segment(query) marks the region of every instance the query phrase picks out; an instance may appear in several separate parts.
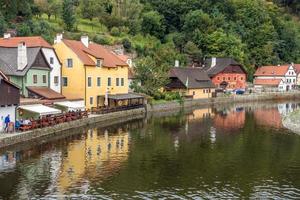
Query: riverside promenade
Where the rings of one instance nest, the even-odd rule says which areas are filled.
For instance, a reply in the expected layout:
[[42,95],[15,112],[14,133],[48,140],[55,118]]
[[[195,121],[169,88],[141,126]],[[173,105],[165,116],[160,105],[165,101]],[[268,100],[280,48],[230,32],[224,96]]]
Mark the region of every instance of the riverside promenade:
[[183,108],[188,108],[188,109],[199,106],[210,106],[223,104],[227,104],[249,102],[277,101],[292,100],[300,100],[300,91],[294,91],[292,92],[280,93],[276,92],[272,93],[265,93],[257,94],[241,95],[227,96],[214,98],[194,100],[187,100],[183,102],[173,101],[163,103],[159,104],[148,104],[146,108],[141,108],[130,110],[123,111],[97,115],[89,115],[89,117],[48,127],[44,128],[36,129],[30,131],[14,133],[0,133],[0,148],[2,148],[20,143],[22,143],[45,138],[50,138],[56,136],[60,134],[64,131],[72,131],[72,129],[76,129],[82,127],[96,124],[104,127],[111,125],[145,117],[147,113],[174,111],[179,110]]

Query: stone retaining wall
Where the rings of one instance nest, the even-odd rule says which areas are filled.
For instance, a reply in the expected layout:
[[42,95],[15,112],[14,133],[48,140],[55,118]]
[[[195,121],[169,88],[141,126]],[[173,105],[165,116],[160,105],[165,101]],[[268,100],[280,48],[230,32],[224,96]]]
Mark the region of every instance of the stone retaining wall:
[[164,113],[168,111],[174,111],[186,108],[192,109],[192,107],[197,106],[206,106],[218,104],[238,103],[249,102],[254,102],[272,100],[293,100],[300,99],[300,92],[294,92],[292,93],[272,93],[256,95],[248,95],[228,97],[221,97],[208,99],[192,100],[188,100],[182,103],[176,101],[153,105],[147,105],[146,110],[143,108],[132,110],[118,112],[95,116],[83,119],[61,124],[51,127],[44,128],[26,132],[13,134],[0,138],[0,148],[9,146],[20,143],[34,140],[42,138],[46,138],[53,137],[63,131],[65,131],[80,127],[86,126],[99,123],[106,124],[105,122],[116,123],[125,122],[134,119],[143,118],[146,112],[153,112]]
[[43,138],[52,137],[60,132],[89,125],[92,124],[110,122],[114,122],[118,123],[128,121],[134,119],[143,118],[145,114],[145,108],[140,108],[142,109],[138,109],[111,113],[103,115],[95,116],[65,123],[59,124],[52,127],[49,127],[20,133],[16,133],[0,138],[0,148],[1,148],[28,141],[34,140],[38,138]]
[[147,105],[147,111],[150,112],[160,112],[167,111],[175,109],[177,110],[183,108],[187,108],[197,106],[202,106],[206,105],[206,106],[218,104],[238,103],[249,102],[254,102],[272,100],[293,100],[300,99],[300,92],[291,92],[289,93],[271,93],[261,94],[243,95],[239,95],[227,97],[221,97],[206,99],[191,100],[187,100],[183,103],[179,103],[178,101],[175,101],[158,104],[151,105]]

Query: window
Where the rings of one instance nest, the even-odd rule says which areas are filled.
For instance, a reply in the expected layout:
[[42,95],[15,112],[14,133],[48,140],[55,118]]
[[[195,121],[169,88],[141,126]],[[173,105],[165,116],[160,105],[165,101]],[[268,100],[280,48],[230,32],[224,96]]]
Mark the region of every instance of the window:
[[195,91],[193,91],[193,97],[195,95]]
[[206,93],[206,90],[204,88],[203,93]]
[[68,68],[72,68],[73,66],[73,59],[69,59],[71,58],[67,59],[67,66]]
[[116,78],[116,86],[119,86],[119,78]]
[[231,79],[229,76],[228,78],[229,82]]
[[45,75],[42,76],[43,82],[43,83],[47,83],[47,76]]
[[90,97],[90,105],[93,105],[93,97]]
[[225,77],[223,77],[223,81],[225,81]]
[[59,83],[59,77],[58,76],[54,76],[54,85],[56,85],[56,87]]
[[62,77],[62,83],[64,87],[67,87],[68,85],[68,78],[66,77]]
[[217,77],[217,80],[220,80],[220,77]]
[[50,64],[54,64],[54,58],[52,57],[50,57]]
[[124,86],[124,78],[121,78],[121,86]]
[[88,77],[88,87],[92,87],[92,77]]
[[101,78],[99,77],[97,77],[97,86],[100,87],[101,85]]
[[107,85],[110,86],[111,86],[111,78],[109,76]]
[[243,77],[241,77],[241,80],[243,80]]
[[37,75],[33,75],[33,83],[36,84],[37,84]]
[[238,80],[236,79],[238,78],[234,77],[234,81]]
[[101,59],[97,59],[96,62],[96,66],[98,67],[102,67],[102,60]]

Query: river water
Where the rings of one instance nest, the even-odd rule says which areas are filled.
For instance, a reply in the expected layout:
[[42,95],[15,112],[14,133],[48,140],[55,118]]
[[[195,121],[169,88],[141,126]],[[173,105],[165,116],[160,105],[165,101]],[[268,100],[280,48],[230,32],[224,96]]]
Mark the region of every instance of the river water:
[[174,199],[218,199],[222,198],[265,199],[300,199],[300,136],[287,130],[282,126],[281,119],[287,113],[297,108],[300,104],[294,102],[290,103],[240,104],[233,105],[201,108],[170,113],[160,113],[140,119],[104,128],[91,127],[74,131],[66,137],[50,141],[44,140],[42,144],[37,143],[20,145],[7,149],[0,150],[0,199]]

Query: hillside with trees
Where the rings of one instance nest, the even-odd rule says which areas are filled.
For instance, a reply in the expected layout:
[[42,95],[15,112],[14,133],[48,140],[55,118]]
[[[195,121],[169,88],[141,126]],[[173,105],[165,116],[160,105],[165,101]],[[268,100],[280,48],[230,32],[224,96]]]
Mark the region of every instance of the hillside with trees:
[[[173,65],[175,59],[180,60],[183,66],[189,63],[202,63],[203,59],[209,57],[232,57],[246,66],[251,75],[256,67],[263,65],[296,62],[300,62],[300,24],[297,17],[300,3],[295,0],[189,0],[76,0],[0,0],[1,11],[0,16],[0,34],[8,30],[16,30],[18,36],[41,35],[51,43],[57,32],[64,32],[67,38],[78,39],[83,34],[88,34],[93,41],[105,45],[123,45],[127,52],[136,52],[140,66],[151,66],[145,69],[141,67],[141,77],[160,76],[167,71]],[[162,84],[158,82],[157,87]]]

